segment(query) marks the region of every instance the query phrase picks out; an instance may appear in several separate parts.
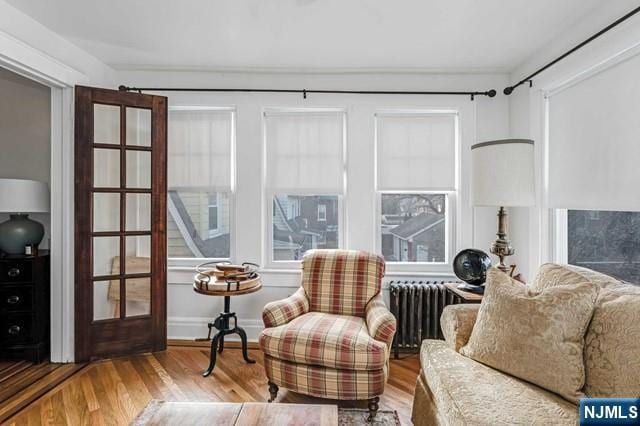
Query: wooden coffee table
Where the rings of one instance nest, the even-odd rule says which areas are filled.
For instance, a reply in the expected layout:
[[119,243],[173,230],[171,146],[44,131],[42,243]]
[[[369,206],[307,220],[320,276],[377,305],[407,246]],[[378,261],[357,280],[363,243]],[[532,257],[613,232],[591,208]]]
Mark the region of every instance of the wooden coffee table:
[[329,426],[334,426],[338,424],[338,410],[336,405],[287,404],[279,403],[259,403],[255,402],[239,403],[193,402],[177,402],[151,401],[143,411],[130,425],[136,426],[147,425],[178,425],[183,426],[198,425],[241,426],[275,425],[282,426],[306,425]]

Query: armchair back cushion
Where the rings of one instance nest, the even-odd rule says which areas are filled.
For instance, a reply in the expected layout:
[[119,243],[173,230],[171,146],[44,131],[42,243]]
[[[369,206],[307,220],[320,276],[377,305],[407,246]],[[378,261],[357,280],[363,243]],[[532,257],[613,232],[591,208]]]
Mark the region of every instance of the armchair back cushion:
[[366,304],[380,292],[382,279],[384,275],[384,261],[382,257],[362,251],[344,250],[309,250],[305,255],[302,262],[303,273],[302,284],[309,301],[309,311],[351,316],[364,317]]

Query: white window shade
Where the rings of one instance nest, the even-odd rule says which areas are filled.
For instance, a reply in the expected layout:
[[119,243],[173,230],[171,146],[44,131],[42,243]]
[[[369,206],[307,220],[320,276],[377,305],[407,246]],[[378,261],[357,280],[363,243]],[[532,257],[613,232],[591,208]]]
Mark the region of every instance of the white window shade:
[[590,210],[640,211],[640,197],[637,192],[640,181],[640,89],[640,56],[635,56],[551,96],[549,100],[549,142],[548,157],[549,203],[551,207]]
[[169,111],[168,136],[168,188],[177,190],[208,189],[218,191],[227,191],[231,190],[232,161],[233,112],[217,110],[196,110],[178,109]]
[[344,112],[278,112],[265,112],[266,152],[266,185],[270,190],[291,193],[342,194],[344,190],[344,126],[345,116]]
[[455,156],[456,150],[456,114],[411,114],[377,114],[376,119],[377,168],[377,189],[384,191],[402,190],[449,191],[455,190],[456,182]]

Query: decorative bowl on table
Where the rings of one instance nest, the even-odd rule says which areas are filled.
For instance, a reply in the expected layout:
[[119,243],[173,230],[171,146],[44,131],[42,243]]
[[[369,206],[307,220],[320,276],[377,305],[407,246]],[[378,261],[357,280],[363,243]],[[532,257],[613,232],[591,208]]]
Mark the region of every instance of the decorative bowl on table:
[[252,263],[246,262],[239,265],[235,265],[228,262],[206,262],[196,267],[197,273],[194,278],[194,287],[196,290],[212,292],[236,291],[245,290],[260,284],[260,277],[258,273],[259,265]]

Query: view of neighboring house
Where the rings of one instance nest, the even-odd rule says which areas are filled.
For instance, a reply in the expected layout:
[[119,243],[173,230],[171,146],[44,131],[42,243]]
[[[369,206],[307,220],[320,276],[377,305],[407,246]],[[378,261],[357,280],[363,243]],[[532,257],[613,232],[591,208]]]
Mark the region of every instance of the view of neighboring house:
[[386,261],[407,262],[446,262],[446,231],[444,195],[402,194],[382,194],[381,239],[382,253]]
[[338,248],[338,197],[320,195],[316,196],[276,195],[273,200],[273,261],[296,260],[301,259],[305,251],[311,249]]
[[217,192],[190,192],[170,190],[168,200],[168,253],[170,258],[228,258],[230,254],[229,221],[229,198],[225,193]]
[[579,210],[568,210],[568,263],[597,270],[610,275],[633,282],[640,282],[640,215],[632,212],[597,211]]

